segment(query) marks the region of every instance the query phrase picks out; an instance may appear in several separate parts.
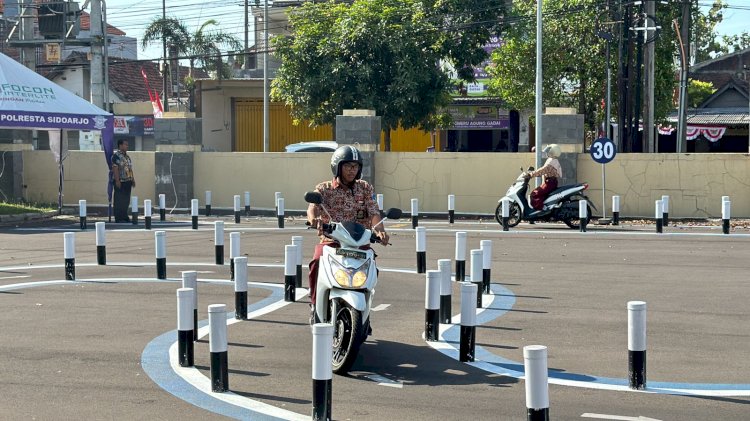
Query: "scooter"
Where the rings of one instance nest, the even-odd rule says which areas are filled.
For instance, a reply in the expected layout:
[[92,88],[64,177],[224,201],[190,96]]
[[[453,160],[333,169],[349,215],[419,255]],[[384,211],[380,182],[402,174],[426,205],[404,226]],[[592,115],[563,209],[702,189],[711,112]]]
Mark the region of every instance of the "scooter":
[[[578,229],[580,225],[579,210],[579,201],[584,199],[587,203],[587,213],[586,224],[591,220],[591,208],[596,209],[591,200],[582,193],[588,188],[588,184],[584,183],[562,186],[551,192],[544,201],[542,210],[534,210],[527,201],[527,194],[530,177],[521,169],[521,173],[514,183],[509,188],[504,197],[499,200],[495,212],[495,216],[498,223],[502,224],[502,200],[509,200],[509,211],[508,226],[513,227],[517,225],[523,220],[530,222],[543,221],[563,221],[569,228]],[[529,167],[528,171],[533,171],[534,167]]]
[[[331,220],[331,224],[322,224],[321,231],[328,237],[335,241],[339,247],[326,246],[320,259],[316,291],[315,314],[315,322],[332,323],[334,328],[332,368],[334,373],[343,374],[348,372],[356,359],[359,350],[369,333],[369,316],[378,276],[373,250],[359,248],[380,241],[373,231],[356,222],[335,222]],[[316,192],[307,192],[304,197],[308,203],[321,204],[322,196]],[[400,219],[402,212],[399,208],[390,208],[380,223],[388,219]],[[329,217],[328,211],[322,207]]]

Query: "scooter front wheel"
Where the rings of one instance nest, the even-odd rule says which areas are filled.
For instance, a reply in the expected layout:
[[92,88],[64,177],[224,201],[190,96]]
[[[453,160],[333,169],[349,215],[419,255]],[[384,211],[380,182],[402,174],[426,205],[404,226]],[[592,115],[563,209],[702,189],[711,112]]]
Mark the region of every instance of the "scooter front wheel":
[[341,374],[346,374],[351,368],[357,357],[360,346],[366,337],[366,333],[361,312],[352,308],[347,303],[339,303],[339,305],[333,307],[337,309],[333,316],[334,327],[333,350],[332,368],[334,373]]
[[[517,226],[522,220],[522,214],[520,206],[515,202],[511,202],[509,209],[509,213],[508,226],[513,227]],[[499,203],[495,211],[495,217],[497,222],[502,226],[502,203]]]

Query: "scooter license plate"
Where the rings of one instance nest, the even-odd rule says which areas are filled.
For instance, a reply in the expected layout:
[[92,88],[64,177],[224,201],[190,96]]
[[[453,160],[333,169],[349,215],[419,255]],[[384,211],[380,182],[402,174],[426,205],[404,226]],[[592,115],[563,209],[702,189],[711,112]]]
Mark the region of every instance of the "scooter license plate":
[[336,254],[342,256],[351,258],[364,259],[368,256],[365,252],[357,250],[339,248],[336,250]]

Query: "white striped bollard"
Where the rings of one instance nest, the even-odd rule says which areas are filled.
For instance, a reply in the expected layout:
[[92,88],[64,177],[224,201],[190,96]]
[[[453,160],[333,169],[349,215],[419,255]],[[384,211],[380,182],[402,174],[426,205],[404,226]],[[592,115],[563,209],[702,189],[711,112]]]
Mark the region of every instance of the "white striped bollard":
[[438,270],[431,270],[426,272],[425,299],[425,329],[424,333],[426,341],[438,341],[439,337],[440,313],[440,304],[441,272]]
[[155,231],[155,252],[157,275],[157,279],[163,280],[167,279],[166,260],[166,231]]
[[278,199],[277,206],[277,212],[278,228],[283,229],[284,227],[284,223],[285,205],[284,203],[285,201],[283,197],[282,197]]
[[425,227],[416,227],[416,245],[417,273],[426,273],[426,231]]
[[275,209],[278,215],[278,203],[280,198],[282,198],[282,193],[280,192],[275,192],[274,195],[274,199]]
[[313,388],[312,392],[313,396],[312,401],[312,421],[328,421],[332,420],[331,414],[332,398],[332,360],[333,338],[334,328],[332,324],[326,323],[317,323],[312,326],[313,343],[312,362],[312,378]]
[[631,389],[641,390],[646,388],[647,373],[646,354],[646,324],[647,306],[646,302],[640,301],[631,301],[627,303],[628,315],[628,349],[629,371],[629,385]]
[[612,225],[619,225],[620,207],[620,196],[612,196],[612,210],[613,214]]
[[65,280],[75,280],[75,233],[71,232],[64,232],[64,264]]
[[223,304],[208,305],[209,325],[210,370],[211,380],[212,392],[224,392],[228,391],[228,356],[227,327],[226,306]]
[[86,230],[87,228],[87,204],[86,200],[79,200],[79,220],[80,230]]
[[731,201],[727,200],[722,200],[722,228],[723,234],[729,234],[730,232],[731,205]]
[[215,265],[224,265],[224,221],[214,221],[214,232],[215,254]]
[[412,228],[415,229],[418,225],[419,214],[419,210],[418,199],[414,198],[412,199],[411,200],[411,212]]
[[655,203],[655,212],[656,232],[658,233],[662,233],[663,231],[663,202],[660,200],[656,200]]
[[482,277],[483,293],[489,294],[491,290],[491,275],[492,253],[492,240],[480,240],[480,248],[482,251]]
[[477,285],[467,282],[461,282],[461,320],[460,335],[459,358],[460,362],[473,362],[475,355],[476,327],[476,307]]
[[97,265],[106,265],[106,231],[105,222],[96,222],[95,225],[96,235],[97,257]]
[[384,214],[384,198],[383,194],[377,194],[376,196],[376,200],[378,208],[380,213],[380,217],[383,218]]
[[669,196],[667,195],[662,195],[661,199],[662,201],[663,224],[663,226],[668,227],[669,223]]
[[240,222],[240,197],[239,195],[235,195],[233,196],[233,200],[234,220],[235,224],[239,224]]
[[145,229],[150,230],[152,226],[152,204],[151,200],[147,199],[145,200],[144,201],[144,217]]
[[477,286],[476,297],[476,308],[482,308],[482,294],[484,289],[483,282],[483,253],[481,249],[474,249],[470,251],[470,281]]
[[245,191],[244,194],[244,208],[245,214],[248,218],[250,216],[251,200],[251,196],[249,191]]
[[131,221],[133,225],[137,225],[138,223],[138,197],[136,196],[132,196],[131,199]]
[[177,297],[177,311],[178,355],[179,365],[182,367],[190,367],[194,365],[194,326],[193,319],[194,315],[192,310],[194,289],[189,288],[178,288],[176,293]]
[[248,289],[247,274],[247,268],[248,258],[245,256],[239,256],[234,259],[235,275],[234,285],[235,295],[235,318],[239,320],[247,320]]
[[540,345],[531,345],[523,347],[524,359],[525,387],[526,397],[527,421],[549,421],[549,416],[548,367],[547,364],[547,347]]
[[455,282],[461,282],[465,281],[465,269],[467,232],[456,232],[455,237]]
[[182,279],[182,288],[189,288],[193,290],[192,301],[193,327],[193,340],[196,341],[198,340],[198,294],[197,271],[181,271]]
[[579,224],[580,232],[587,232],[586,224],[588,217],[587,200],[579,200],[578,205],[579,203]]
[[303,250],[303,236],[292,236],[292,244],[296,246],[297,248],[295,282],[295,288],[302,288],[302,272]]
[[205,216],[211,216],[212,198],[212,192],[210,191],[206,191],[205,194]]
[[159,194],[158,198],[159,204],[159,209],[160,221],[165,221],[166,217],[166,205],[165,194]]
[[297,251],[297,246],[292,244],[293,245],[285,245],[285,250],[284,254],[285,258],[284,270],[285,280],[284,278],[285,290],[285,302],[295,302],[296,298],[296,273]]
[[234,259],[240,256],[240,232],[231,232],[230,235],[230,280],[234,281],[235,277],[234,268]]
[[199,203],[198,199],[191,199],[191,215],[192,229],[197,231],[198,227],[199,204]]
[[439,259],[437,263],[441,274],[440,291],[440,323],[447,324],[451,324],[452,312],[452,305],[451,301],[452,297],[451,268],[451,259]]
[[509,231],[509,213],[510,203],[508,199],[502,199],[501,204],[501,214],[503,231]]
[[449,224],[453,224],[454,223],[455,213],[455,195],[451,194],[449,195],[448,196],[448,216]]

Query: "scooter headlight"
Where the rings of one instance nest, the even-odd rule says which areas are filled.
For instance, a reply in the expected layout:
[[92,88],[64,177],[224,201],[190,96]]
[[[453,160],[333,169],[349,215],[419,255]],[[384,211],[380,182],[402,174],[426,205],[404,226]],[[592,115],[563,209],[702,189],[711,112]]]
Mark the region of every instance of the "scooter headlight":
[[345,267],[331,257],[329,255],[329,264],[330,262],[333,277],[338,285],[343,288],[362,288],[367,280],[367,275],[369,268],[370,261],[368,260],[358,268],[349,268]]
[[367,276],[369,269],[369,260],[363,264],[357,271],[352,278],[352,286],[355,288],[359,288],[363,287],[367,280]]

